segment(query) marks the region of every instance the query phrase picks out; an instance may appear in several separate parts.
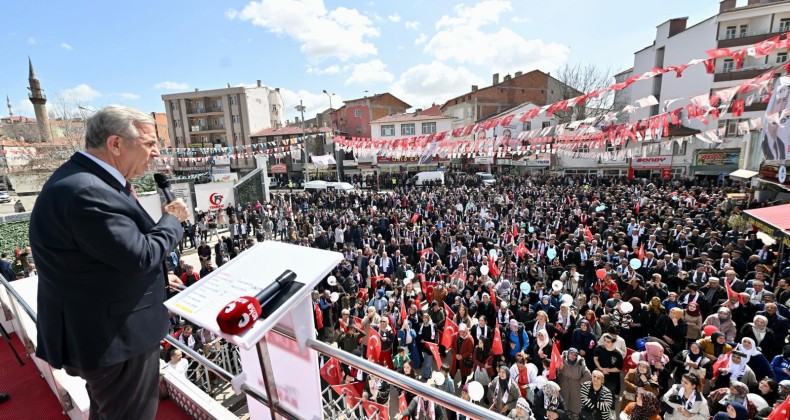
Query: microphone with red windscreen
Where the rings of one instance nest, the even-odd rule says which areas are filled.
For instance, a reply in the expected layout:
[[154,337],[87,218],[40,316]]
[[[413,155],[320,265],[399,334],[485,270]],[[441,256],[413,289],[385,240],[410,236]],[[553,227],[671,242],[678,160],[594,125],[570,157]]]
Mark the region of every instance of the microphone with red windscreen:
[[273,283],[261,290],[255,297],[245,296],[240,297],[230,302],[218,315],[216,319],[219,327],[222,332],[233,335],[239,335],[251,327],[262,315],[262,307],[282,291],[288,289],[295,279],[297,274],[290,270],[285,270],[282,274],[275,279]]

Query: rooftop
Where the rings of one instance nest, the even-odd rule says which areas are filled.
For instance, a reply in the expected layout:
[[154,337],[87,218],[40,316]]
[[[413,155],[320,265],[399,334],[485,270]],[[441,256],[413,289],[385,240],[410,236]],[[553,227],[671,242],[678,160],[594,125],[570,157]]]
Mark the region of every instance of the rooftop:
[[[250,135],[252,137],[276,136],[297,135],[302,135],[302,128],[298,127],[290,126],[292,127],[271,128],[263,129]],[[328,133],[332,132],[332,129],[327,127],[313,128],[307,128],[303,131],[308,134],[323,133]]]
[[432,107],[420,111],[408,113],[399,113],[383,117],[370,122],[373,123],[402,122],[421,121],[426,121],[444,119],[452,119],[455,117],[445,116],[441,111],[439,105],[434,104]]

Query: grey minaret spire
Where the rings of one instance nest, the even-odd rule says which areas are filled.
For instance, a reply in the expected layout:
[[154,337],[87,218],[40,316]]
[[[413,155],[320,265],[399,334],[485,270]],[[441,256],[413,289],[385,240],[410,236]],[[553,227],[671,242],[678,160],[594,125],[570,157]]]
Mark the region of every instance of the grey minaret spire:
[[30,91],[29,98],[34,107],[38,127],[41,141],[52,141],[51,134],[49,125],[46,104],[46,97],[41,88],[40,83],[35,73],[32,61],[29,56],[29,89]]
[[9,116],[12,117],[14,116],[13,111],[13,109],[9,98],[7,94],[7,107],[9,112]]

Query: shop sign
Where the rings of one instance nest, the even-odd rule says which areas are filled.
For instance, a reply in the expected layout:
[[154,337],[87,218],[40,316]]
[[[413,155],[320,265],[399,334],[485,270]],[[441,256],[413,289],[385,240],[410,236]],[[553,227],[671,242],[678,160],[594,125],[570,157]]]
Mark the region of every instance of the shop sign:
[[636,157],[632,158],[631,167],[635,169],[662,169],[666,167],[671,167],[672,161],[672,156],[650,156],[646,157]]
[[695,166],[727,166],[738,165],[740,156],[740,151],[698,151],[696,155],[695,162]]

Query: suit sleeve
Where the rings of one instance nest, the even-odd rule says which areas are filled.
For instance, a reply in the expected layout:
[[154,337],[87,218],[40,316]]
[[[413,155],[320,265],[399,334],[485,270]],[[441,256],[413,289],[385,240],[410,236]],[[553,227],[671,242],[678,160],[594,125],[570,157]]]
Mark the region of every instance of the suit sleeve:
[[83,250],[98,260],[121,271],[132,274],[143,274],[151,272],[161,265],[169,253],[174,249],[183,233],[183,229],[175,216],[163,215],[159,222],[147,233],[143,234],[134,219],[135,208],[122,202],[120,196],[116,198],[109,196],[107,189],[90,186],[78,192],[70,204],[68,213],[72,220],[71,227],[73,238]]

